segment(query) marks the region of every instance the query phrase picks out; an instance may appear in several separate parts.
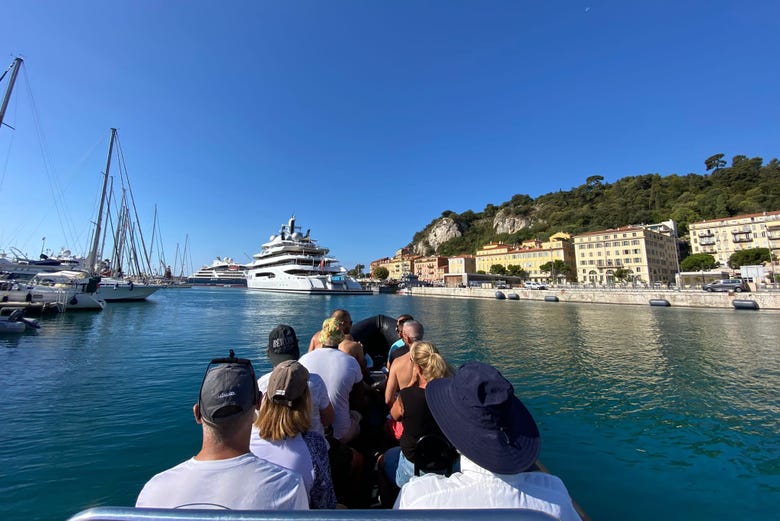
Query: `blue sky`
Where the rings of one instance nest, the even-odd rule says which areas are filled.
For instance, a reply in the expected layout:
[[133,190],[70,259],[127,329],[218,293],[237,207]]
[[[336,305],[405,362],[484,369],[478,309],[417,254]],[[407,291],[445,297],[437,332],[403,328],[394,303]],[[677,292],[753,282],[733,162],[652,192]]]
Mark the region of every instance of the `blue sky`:
[[0,128],[0,250],[14,246],[34,256],[44,247],[84,252],[96,210],[111,126],[117,129],[144,231],[150,236],[155,204],[167,262],[187,238],[194,269],[220,255],[245,261],[292,215],[349,268],[391,254],[443,211],[481,211],[489,203],[500,204],[519,192],[535,196],[581,185],[589,175],[602,175],[608,183],[628,175],[704,173],[704,159],[713,154],[777,157],[780,140],[780,41],[776,33],[780,4],[776,1],[391,1],[217,1],[179,0],[51,1],[5,0],[0,35],[0,65],[4,68],[19,54],[26,60],[5,119],[15,130]]

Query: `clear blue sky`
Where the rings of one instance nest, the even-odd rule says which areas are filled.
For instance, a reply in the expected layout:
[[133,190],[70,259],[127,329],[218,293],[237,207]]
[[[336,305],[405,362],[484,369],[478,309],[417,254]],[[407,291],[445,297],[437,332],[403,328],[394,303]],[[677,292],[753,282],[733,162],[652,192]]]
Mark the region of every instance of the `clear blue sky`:
[[489,203],[500,204],[519,192],[535,196],[581,185],[589,175],[602,175],[608,183],[628,175],[704,173],[704,159],[714,154],[778,157],[780,139],[780,39],[777,34],[780,1],[685,1],[351,1],[7,0],[2,3],[1,68],[21,54],[26,61],[5,120],[16,129],[0,128],[0,250],[13,246],[37,256],[46,236],[46,249],[84,251],[97,204],[110,127],[117,128],[145,233],[150,234],[155,204],[168,263],[187,235],[194,268],[220,255],[246,261],[292,215],[349,268],[391,254],[443,211],[481,211]]

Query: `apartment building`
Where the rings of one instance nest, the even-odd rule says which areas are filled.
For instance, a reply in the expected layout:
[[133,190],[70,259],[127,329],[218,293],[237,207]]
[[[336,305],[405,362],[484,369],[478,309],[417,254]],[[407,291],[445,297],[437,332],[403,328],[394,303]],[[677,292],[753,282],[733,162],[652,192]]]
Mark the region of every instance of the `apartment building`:
[[541,271],[541,265],[560,260],[574,267],[575,251],[571,236],[565,233],[556,233],[546,243],[536,239],[523,242],[519,247],[514,247],[501,243],[490,243],[477,250],[476,257],[477,271],[483,271],[488,274],[492,265],[500,264],[506,268],[511,265],[519,266],[527,275],[529,279],[539,281],[547,281],[552,273]]
[[720,263],[722,267],[726,267],[732,254],[740,250],[758,248],[768,248],[776,258],[780,258],[780,211],[749,214],[725,218],[691,223],[689,227],[691,254],[703,253],[710,254]]
[[476,264],[476,258],[472,255],[465,255],[461,256],[451,257],[448,260],[448,274],[457,274],[476,273],[477,269]]
[[444,276],[448,271],[449,265],[447,257],[439,256],[430,256],[426,257],[419,257],[414,259],[413,272],[421,282],[443,282]]
[[679,269],[679,264],[676,233],[673,226],[662,223],[660,225],[634,226],[584,233],[574,237],[574,241],[578,279],[580,283],[609,284],[616,282],[615,271],[621,268],[628,271],[630,275],[629,280],[646,283],[663,283],[674,282]]
[[388,279],[400,280],[406,275],[415,273],[415,262],[418,257],[413,254],[409,248],[403,248],[396,251],[394,257],[390,258],[384,258],[371,262],[370,267],[372,274],[377,267],[383,267],[387,269],[389,273]]

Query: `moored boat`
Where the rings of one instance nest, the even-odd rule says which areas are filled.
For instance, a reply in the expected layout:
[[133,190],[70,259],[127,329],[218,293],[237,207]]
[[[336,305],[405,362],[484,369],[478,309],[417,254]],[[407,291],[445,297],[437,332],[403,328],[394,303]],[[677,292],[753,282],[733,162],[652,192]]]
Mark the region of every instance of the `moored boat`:
[[261,251],[253,256],[253,261],[247,265],[247,288],[252,289],[288,293],[317,294],[370,295],[373,291],[364,288],[339,265],[338,260],[328,255],[329,249],[318,245],[316,241],[310,238],[309,230],[303,235],[293,216],[286,225],[282,225],[279,234],[271,236],[268,242],[263,244]]
[[236,263],[232,258],[228,257],[222,258],[218,257],[208,266],[202,266],[198,271],[187,278],[188,282],[195,285],[202,286],[244,287],[247,285],[246,274],[246,266]]

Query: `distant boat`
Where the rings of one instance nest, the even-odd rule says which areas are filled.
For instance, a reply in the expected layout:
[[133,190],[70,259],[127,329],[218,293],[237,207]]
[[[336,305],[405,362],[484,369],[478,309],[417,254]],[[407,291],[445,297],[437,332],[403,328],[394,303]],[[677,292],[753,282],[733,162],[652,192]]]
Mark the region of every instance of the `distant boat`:
[[24,302],[32,304],[60,304],[63,310],[103,310],[106,301],[97,294],[100,277],[91,277],[84,271],[61,270],[54,272],[40,272],[28,281],[18,281],[12,280],[4,281],[0,290],[0,302]]
[[295,224],[295,217],[291,217],[287,225],[282,225],[279,234],[271,236],[268,242],[262,245],[261,251],[253,255],[253,261],[247,265],[247,288],[252,289],[286,293],[317,294],[339,294],[368,295],[372,294],[372,289],[365,289],[338,264],[338,260],[328,255],[329,249],[319,246],[310,236],[308,230],[304,236]]
[[222,258],[218,257],[208,266],[203,266],[195,273],[188,277],[187,281],[192,284],[202,286],[246,286],[246,266],[236,263],[232,258],[228,257]]

